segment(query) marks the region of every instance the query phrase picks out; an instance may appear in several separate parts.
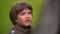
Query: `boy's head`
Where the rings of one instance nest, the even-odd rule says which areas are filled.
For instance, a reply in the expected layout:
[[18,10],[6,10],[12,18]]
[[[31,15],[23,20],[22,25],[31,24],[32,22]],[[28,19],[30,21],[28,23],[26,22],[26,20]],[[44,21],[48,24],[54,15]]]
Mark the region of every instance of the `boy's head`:
[[14,25],[17,24],[24,25],[25,26],[29,26],[32,19],[32,6],[25,2],[17,2],[16,5],[15,3],[11,9],[10,14],[10,18]]

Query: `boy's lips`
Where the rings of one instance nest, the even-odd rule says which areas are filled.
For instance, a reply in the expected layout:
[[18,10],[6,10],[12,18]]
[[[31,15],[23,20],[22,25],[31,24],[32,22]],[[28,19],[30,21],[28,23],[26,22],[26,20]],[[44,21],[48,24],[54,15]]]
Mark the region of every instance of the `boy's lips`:
[[29,19],[24,21],[27,23],[30,23],[30,20]]

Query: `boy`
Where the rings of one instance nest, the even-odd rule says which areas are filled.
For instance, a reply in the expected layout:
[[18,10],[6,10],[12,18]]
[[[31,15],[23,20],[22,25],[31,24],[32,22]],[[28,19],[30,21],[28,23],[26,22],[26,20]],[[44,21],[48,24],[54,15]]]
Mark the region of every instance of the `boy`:
[[14,26],[10,33],[8,34],[31,34],[31,25],[30,25],[32,18],[32,6],[25,2],[17,2],[16,5],[15,3],[11,9],[10,14],[10,18],[12,22],[14,25]]

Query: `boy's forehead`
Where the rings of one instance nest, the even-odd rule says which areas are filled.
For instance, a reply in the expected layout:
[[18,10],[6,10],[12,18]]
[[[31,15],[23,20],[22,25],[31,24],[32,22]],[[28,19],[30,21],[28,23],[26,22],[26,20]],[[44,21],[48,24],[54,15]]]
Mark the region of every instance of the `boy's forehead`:
[[28,9],[25,9],[21,11],[21,13],[24,12],[32,12],[32,11]]

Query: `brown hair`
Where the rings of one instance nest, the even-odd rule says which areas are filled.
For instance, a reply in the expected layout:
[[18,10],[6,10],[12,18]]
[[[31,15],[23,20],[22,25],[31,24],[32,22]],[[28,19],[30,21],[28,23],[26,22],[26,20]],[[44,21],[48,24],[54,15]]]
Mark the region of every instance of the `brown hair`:
[[24,10],[26,8],[32,11],[32,6],[28,4],[25,2],[17,2],[17,3],[13,5],[10,11],[10,15],[9,16],[11,20],[14,25],[16,24],[15,20],[17,19],[17,15],[21,12],[23,11],[21,10]]

